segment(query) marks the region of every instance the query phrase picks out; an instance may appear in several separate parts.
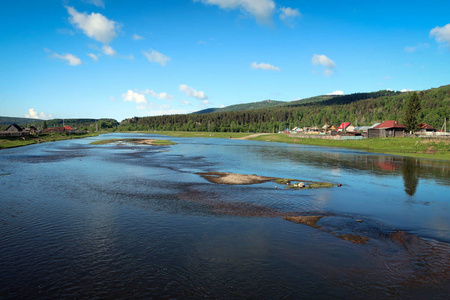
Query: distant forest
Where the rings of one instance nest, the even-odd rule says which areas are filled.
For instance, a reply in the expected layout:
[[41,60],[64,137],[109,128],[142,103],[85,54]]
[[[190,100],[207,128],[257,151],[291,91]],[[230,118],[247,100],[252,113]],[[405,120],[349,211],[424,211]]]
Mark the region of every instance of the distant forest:
[[[369,125],[387,120],[396,120],[402,123],[405,117],[405,107],[411,93],[392,92],[387,90],[370,93],[360,93],[336,97],[324,96],[314,97],[312,101],[279,102],[275,101],[270,103],[271,107],[231,111],[217,111],[206,113],[198,113],[182,115],[169,115],[150,117],[136,117],[123,120],[120,125],[120,130],[163,130],[186,131],[237,132],[275,132],[286,128],[318,126],[329,124],[337,126],[343,122],[350,122],[354,125]],[[443,123],[444,118],[450,116],[450,85],[418,92],[419,97],[422,108],[418,117],[419,121],[440,129]]]
[[77,129],[82,130],[87,130],[91,131],[116,129],[119,124],[116,119],[109,119],[105,118],[101,119],[60,119],[44,120],[24,118],[0,117],[0,130],[4,130],[11,124],[16,124],[24,128],[28,127],[33,126],[39,129],[50,128],[55,127],[70,126]]

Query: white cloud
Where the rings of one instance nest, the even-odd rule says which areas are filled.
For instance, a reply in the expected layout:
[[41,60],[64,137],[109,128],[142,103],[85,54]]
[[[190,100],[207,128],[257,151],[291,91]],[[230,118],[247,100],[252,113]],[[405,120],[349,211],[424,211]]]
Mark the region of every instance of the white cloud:
[[154,50],[150,49],[151,51],[150,53],[143,51],[142,52],[147,58],[149,62],[155,62],[160,64],[163,66],[165,66],[171,59],[171,58],[161,53]]
[[92,13],[89,15],[86,13],[80,13],[72,7],[66,6],[66,8],[70,16],[69,20],[71,24],[82,30],[88,37],[103,43],[106,44],[110,43],[117,35],[117,32],[120,28],[118,24],[114,21],[108,19],[101,14],[97,13]]
[[[74,55],[69,53],[60,55],[60,54],[53,52],[52,53],[52,57],[61,59],[67,61],[69,65],[74,66],[80,65],[82,63],[81,59]],[[47,52],[51,52],[50,50],[46,49],[44,50]]]
[[281,7],[280,10],[281,12],[279,16],[280,20],[288,26],[293,27],[293,23],[296,17],[301,17],[301,14],[298,9],[293,9],[289,7]]
[[312,58],[312,63],[315,64],[319,64],[325,66],[330,69],[334,68],[335,66],[335,65],[334,61],[333,61],[327,57],[328,56],[322,55],[314,54]]
[[88,53],[87,55],[95,62],[99,61],[98,60],[98,56],[92,53]]
[[322,55],[314,54],[312,58],[312,63],[316,65],[318,64],[323,66],[327,69],[324,70],[324,74],[327,76],[331,76],[336,65],[333,60],[324,55]]
[[103,45],[102,48],[102,52],[106,55],[113,56],[117,54],[117,53],[111,46],[107,45]]
[[212,5],[216,5],[220,8],[229,10],[234,9],[240,9],[243,13],[248,13],[254,16],[257,22],[262,23],[270,24],[272,20],[272,16],[275,9],[275,4],[273,0],[193,0],[197,2],[199,1],[205,4]]
[[169,101],[173,100],[174,97],[171,95],[165,92],[158,93],[153,90],[150,90],[148,89],[144,91],[145,94],[149,94],[153,97],[157,98],[161,100],[165,100]]
[[447,43],[448,46],[450,46],[450,24],[446,24],[448,25],[441,27],[438,26],[431,30],[430,33],[430,37],[434,37],[438,43]]
[[179,86],[179,90],[186,94],[187,96],[196,98],[200,100],[204,100],[208,99],[208,98],[203,91],[198,91],[186,85],[183,84]]
[[48,115],[42,112],[39,115],[37,112],[34,108],[31,108],[27,111],[29,111],[29,114],[27,114],[23,115],[27,118],[40,119],[45,119],[52,118],[52,115],[48,114]]
[[280,16],[279,16],[281,20],[287,20],[285,19],[301,16],[301,14],[298,9],[294,9],[287,7],[281,7],[280,9],[281,11]]
[[186,105],[191,105],[189,101],[185,100],[181,100],[182,103]]
[[344,92],[339,90],[335,90],[337,91],[334,91],[330,93],[326,94],[329,95],[344,95]]
[[411,89],[402,89],[401,92],[404,93],[414,91]]
[[132,38],[134,39],[132,40],[142,40],[145,38],[141,36],[140,36],[137,34],[133,34]]
[[147,103],[147,101],[144,94],[139,93],[131,90],[126,91],[128,92],[122,94],[123,101],[127,101],[134,102],[139,104],[143,103]]
[[268,70],[277,71],[281,71],[280,68],[277,67],[267,63],[262,63],[256,64],[258,63],[254,62],[251,64],[251,68],[254,69]]
[[103,0],[84,0],[84,2],[88,2],[87,3],[95,5],[95,6],[105,8],[105,4]]
[[209,102],[209,100],[203,100],[202,103],[203,105],[207,105]]
[[224,108],[225,106],[226,105],[222,104],[221,103],[220,108]]
[[146,110],[147,108],[147,106],[145,105],[138,105],[135,107],[139,110]]
[[324,75],[325,75],[329,77],[333,74],[333,70],[329,69],[325,69],[327,70],[324,70]]

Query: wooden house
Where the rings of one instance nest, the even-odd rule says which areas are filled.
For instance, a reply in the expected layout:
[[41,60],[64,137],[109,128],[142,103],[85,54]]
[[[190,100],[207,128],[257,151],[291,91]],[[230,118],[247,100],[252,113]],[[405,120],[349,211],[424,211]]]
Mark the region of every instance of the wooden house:
[[377,137],[404,137],[405,135],[406,127],[398,122],[399,121],[392,120],[388,120],[390,121],[385,121],[382,123],[368,130],[368,138]]
[[22,132],[22,128],[16,124],[12,124],[10,125],[6,128],[6,132],[11,133],[20,133]]
[[419,133],[432,132],[436,132],[437,130],[437,129],[425,123],[421,123],[418,125],[418,129],[419,128],[417,132]]

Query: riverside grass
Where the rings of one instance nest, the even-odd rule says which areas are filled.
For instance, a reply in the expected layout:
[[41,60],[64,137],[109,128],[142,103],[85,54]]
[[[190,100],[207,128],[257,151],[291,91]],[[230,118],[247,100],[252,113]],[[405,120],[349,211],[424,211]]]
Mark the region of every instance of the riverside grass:
[[195,137],[218,138],[243,138],[250,137],[247,139],[268,142],[276,142],[298,144],[315,146],[338,147],[380,153],[420,158],[440,160],[450,160],[450,139],[441,139],[419,138],[408,137],[386,138],[376,138],[357,140],[331,140],[308,138],[300,138],[296,135],[278,134],[267,134],[256,136],[252,133],[241,133],[219,132],[210,133],[206,132],[165,131],[150,131],[145,133],[159,134],[176,137]]
[[33,144],[45,143],[46,142],[51,142],[70,139],[76,139],[97,136],[103,133],[108,133],[106,132],[98,132],[94,133],[78,134],[56,133],[44,134],[37,136],[32,135],[21,137],[4,137],[0,138],[0,149],[4,149],[25,146]]
[[392,138],[376,138],[357,140],[329,140],[309,138],[299,138],[294,135],[277,134],[267,135],[251,138],[253,140],[299,144],[316,146],[339,147],[366,151],[380,153],[406,156],[411,157],[432,159],[445,160],[450,160],[450,139],[436,139],[436,140],[425,138],[404,137]]

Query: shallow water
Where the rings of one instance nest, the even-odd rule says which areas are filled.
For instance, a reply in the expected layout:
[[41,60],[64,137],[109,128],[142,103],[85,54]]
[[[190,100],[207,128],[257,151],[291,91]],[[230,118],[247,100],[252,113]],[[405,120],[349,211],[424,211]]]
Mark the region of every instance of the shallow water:
[[[0,151],[0,298],[257,298],[424,298],[447,299],[450,289],[450,163],[413,159],[341,149],[224,139],[168,138],[180,144],[172,146],[153,146],[128,144],[88,145],[91,141],[110,138],[165,138],[157,135],[127,134],[111,134],[87,139],[62,141]],[[214,171],[328,182],[343,184],[339,189],[291,190],[272,182],[254,185],[221,185],[210,183],[195,173]],[[322,216],[315,227],[285,221],[282,216],[315,215]],[[358,245],[341,237],[348,234],[368,237],[368,243]]]

